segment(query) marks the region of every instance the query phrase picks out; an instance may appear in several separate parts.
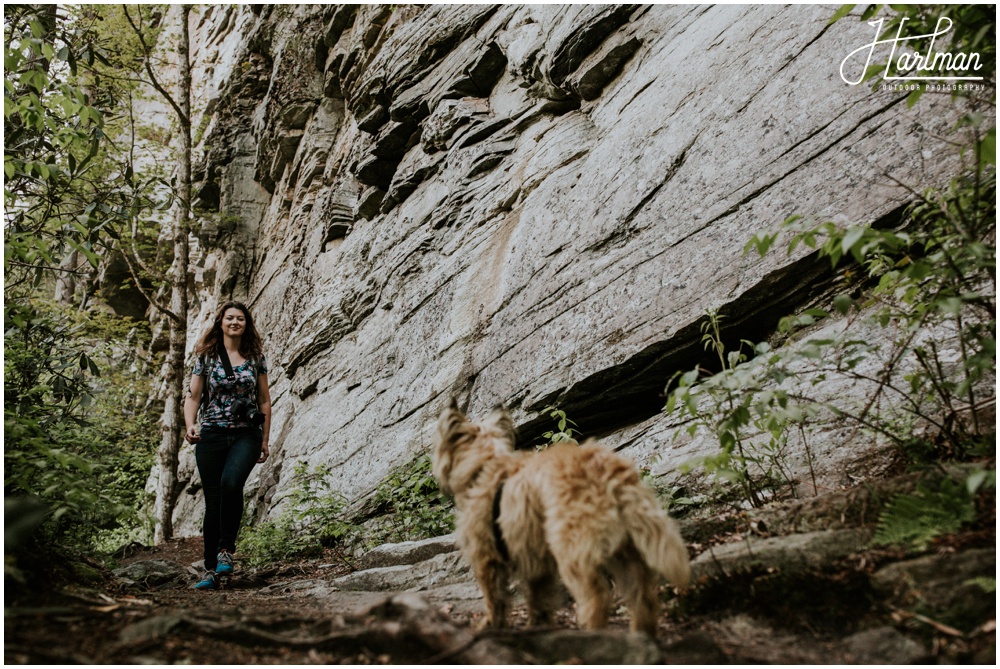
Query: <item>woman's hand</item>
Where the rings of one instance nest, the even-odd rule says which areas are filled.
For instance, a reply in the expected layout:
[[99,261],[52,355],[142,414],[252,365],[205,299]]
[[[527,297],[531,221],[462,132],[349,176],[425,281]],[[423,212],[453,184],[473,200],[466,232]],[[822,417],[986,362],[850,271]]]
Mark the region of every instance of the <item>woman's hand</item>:
[[258,410],[265,416],[262,428],[262,440],[261,453],[258,459],[257,463],[263,463],[269,458],[269,449],[268,444],[270,432],[271,416],[271,400],[269,388],[268,378],[266,374],[258,374],[257,393]]
[[197,417],[202,394],[204,387],[204,378],[195,374],[191,379],[190,387],[184,402],[184,419],[186,426],[186,431],[185,438],[189,443],[194,444],[200,441],[200,428],[196,427],[197,423]]

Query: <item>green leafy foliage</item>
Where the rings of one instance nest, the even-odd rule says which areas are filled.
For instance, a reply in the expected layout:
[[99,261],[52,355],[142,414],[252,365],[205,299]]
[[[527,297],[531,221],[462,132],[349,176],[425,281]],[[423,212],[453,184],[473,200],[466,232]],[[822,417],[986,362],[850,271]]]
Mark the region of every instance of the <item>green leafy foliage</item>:
[[42,530],[53,540],[70,541],[93,548],[100,541],[94,532],[116,532],[123,537],[142,538],[144,497],[143,487],[150,468],[157,430],[144,405],[149,385],[144,376],[136,378],[131,369],[143,363],[130,353],[130,346],[148,336],[146,327],[61,310],[53,305],[40,304],[39,308],[10,307],[11,319],[5,334],[5,436],[4,469],[5,498],[32,497],[46,503],[50,515]]
[[681,486],[674,486],[664,485],[658,482],[649,467],[643,467],[639,469],[640,479],[652,489],[667,511],[671,511],[677,515],[682,514],[686,509],[697,506],[697,502],[686,494],[686,490]]
[[[845,419],[889,439],[913,460],[961,459],[987,452],[993,442],[987,425],[980,425],[977,409],[995,400],[995,390],[989,380],[995,373],[995,172],[974,166],[972,176],[955,179],[943,192],[928,190],[907,210],[904,225],[892,231],[858,227],[843,229],[831,223],[813,224],[798,215],[787,220],[781,232],[758,235],[746,248],[766,253],[783,232],[789,234],[788,253],[803,245],[828,258],[834,268],[842,268],[850,291],[862,280],[873,282],[863,304],[846,292],[832,298],[829,309],[810,309],[781,321],[779,331],[788,339],[783,347],[741,341],[739,350],[725,352],[714,313],[703,324],[704,347],[718,356],[723,371],[708,377],[702,368],[677,374],[664,410],[689,417],[691,434],[704,427],[719,439],[720,452],[693,463],[721,479],[737,483],[750,504],[759,505],[789,479],[782,461],[789,433],[801,435],[811,465],[805,427],[816,420]],[[853,323],[862,308],[867,315],[860,322],[886,329],[892,345],[882,349],[844,328],[838,336],[801,339],[797,333],[839,313]],[[832,378],[865,383],[872,395],[859,405],[856,398],[818,399],[810,390]],[[954,332],[957,355],[925,335],[929,328]],[[917,419],[935,428],[935,440],[913,439],[912,426]],[[892,397],[903,412],[879,412],[883,397]]]
[[710,310],[701,326],[703,347],[718,358],[722,371],[714,374],[699,368],[675,375],[665,408],[668,413],[676,411],[681,418],[688,420],[686,431],[692,436],[703,428],[718,439],[720,452],[684,464],[683,471],[700,468],[717,480],[737,485],[743,499],[753,506],[760,506],[782,492],[795,494],[785,463],[788,430],[793,425],[802,423],[815,410],[793,403],[789,391],[774,387],[788,374],[765,342],[756,346],[743,339],[736,350],[727,351],[722,338],[720,326],[724,316]]
[[994,594],[996,591],[996,578],[982,577],[976,577],[969,580],[965,583],[976,586],[983,590],[984,593],[989,594]]
[[104,126],[105,112],[88,95],[80,73],[102,58],[96,31],[72,21],[56,7],[23,5],[5,9],[4,150],[5,184],[5,295],[15,286],[40,280],[41,273],[57,266],[63,249],[77,250],[95,268],[99,262],[94,246],[105,224],[96,214],[100,200],[113,191],[97,186],[107,177],[94,165],[106,137]]
[[[87,276],[114,257],[132,259],[139,282],[154,283],[163,278],[155,266],[156,213],[171,206],[171,189],[159,168],[149,168],[144,176],[135,172],[136,141],[142,130],[131,113],[131,103],[138,93],[137,70],[141,59],[121,16],[122,8],[110,5],[17,5],[5,9],[5,63],[4,96],[5,298],[27,299],[47,276]],[[150,5],[131,9],[143,15],[156,11]]]
[[542,450],[551,444],[565,443],[578,444],[578,438],[581,433],[576,428],[576,423],[567,418],[566,412],[553,406],[548,406],[543,409],[541,413],[549,416],[554,420],[556,424],[554,429],[544,432],[540,437],[545,441],[537,446],[537,450]]
[[[5,448],[5,495],[42,499],[51,511],[36,540],[68,542],[87,550],[116,548],[115,543],[147,538],[145,483],[158,430],[150,414],[149,362],[134,354],[149,343],[148,327],[106,316],[88,304],[105,289],[94,278],[127,247],[129,256],[151,258],[156,254],[157,223],[141,219],[165,200],[162,175],[140,177],[133,170],[134,126],[127,105],[138,84],[119,70],[126,60],[121,33],[105,20],[115,11],[108,6],[14,5],[5,8],[4,136]],[[56,282],[65,287],[59,299],[77,310],[60,310],[42,301],[53,294]],[[156,271],[144,273],[148,288]],[[151,195],[159,187],[159,202]]]
[[244,528],[239,539],[239,550],[245,563],[252,568],[296,558],[319,555],[325,547],[348,544],[360,530],[346,518],[347,499],[341,494],[333,490],[329,479],[331,468],[327,465],[320,465],[310,472],[307,463],[301,462],[295,466],[293,476],[296,484],[289,496],[286,508],[275,519]]
[[373,499],[378,508],[387,514],[366,539],[366,544],[375,545],[387,542],[407,541],[434,537],[453,532],[455,527],[454,503],[440,489],[432,473],[431,457],[424,454],[389,474],[376,489]]
[[936,491],[921,484],[913,495],[897,495],[887,503],[881,515],[877,529],[872,541],[876,545],[894,545],[921,550],[925,549],[932,540],[940,536],[958,532],[964,524],[971,522],[975,517],[975,508],[972,496],[964,483],[947,477]]
[[363,529],[348,517],[346,498],[331,488],[329,466],[319,466],[311,473],[303,462],[294,469],[295,486],[284,509],[277,518],[244,528],[239,539],[240,551],[249,567],[257,567],[294,558],[318,555],[324,547],[337,546],[346,547],[358,541],[363,535],[365,545],[369,547],[384,543],[414,540],[438,536],[454,531],[454,510],[452,501],[441,492],[431,472],[430,455],[423,455],[390,473],[376,488],[373,500],[382,516],[370,527]]
[[[871,321],[884,328],[897,327],[901,333],[896,342],[896,351],[877,378],[880,390],[904,397],[909,411],[934,425],[942,439],[936,456],[965,457],[978,448],[979,437],[989,426],[980,425],[976,408],[995,399],[995,391],[987,381],[995,372],[996,341],[995,258],[996,183],[994,169],[977,161],[970,176],[957,177],[942,191],[926,190],[906,212],[903,227],[889,231],[863,227],[839,228],[831,223],[812,225],[800,218],[784,226],[791,233],[790,252],[800,243],[817,250],[837,268],[845,257],[852,258],[875,284],[866,305]],[[957,339],[959,361],[955,365],[936,340],[920,336],[932,327],[953,331]],[[904,374],[902,385],[894,385],[891,374],[905,360],[915,361],[915,369]],[[855,301],[845,293],[833,301],[838,312],[845,313],[855,308]],[[819,355],[828,355],[834,346],[845,347],[845,342],[819,342]],[[982,155],[983,137],[978,138],[976,155]],[[847,343],[865,356],[864,346]],[[897,435],[896,443],[905,444],[905,435]]]

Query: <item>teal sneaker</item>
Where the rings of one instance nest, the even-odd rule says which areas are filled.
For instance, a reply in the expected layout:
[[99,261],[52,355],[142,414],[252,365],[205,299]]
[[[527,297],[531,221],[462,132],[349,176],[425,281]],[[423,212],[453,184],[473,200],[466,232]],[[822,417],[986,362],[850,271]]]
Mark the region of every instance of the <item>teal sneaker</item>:
[[217,566],[215,572],[218,575],[231,575],[234,571],[234,559],[232,553],[224,549],[218,553],[217,560]]
[[207,570],[202,580],[195,584],[194,588],[200,590],[215,590],[219,588],[219,584],[218,579],[215,573]]

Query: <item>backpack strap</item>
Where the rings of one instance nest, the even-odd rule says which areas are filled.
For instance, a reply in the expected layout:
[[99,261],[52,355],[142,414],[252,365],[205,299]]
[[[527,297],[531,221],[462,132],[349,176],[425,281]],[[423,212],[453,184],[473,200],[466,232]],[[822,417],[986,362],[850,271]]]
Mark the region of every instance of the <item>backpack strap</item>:
[[199,355],[199,361],[201,366],[202,372],[201,376],[204,377],[203,387],[198,411],[199,415],[204,414],[205,411],[210,401],[210,388],[209,379],[211,374],[207,367],[207,361],[204,355]]
[[218,346],[218,350],[217,352],[225,370],[227,378],[232,379],[234,378],[234,373],[229,356],[229,355],[221,341]]

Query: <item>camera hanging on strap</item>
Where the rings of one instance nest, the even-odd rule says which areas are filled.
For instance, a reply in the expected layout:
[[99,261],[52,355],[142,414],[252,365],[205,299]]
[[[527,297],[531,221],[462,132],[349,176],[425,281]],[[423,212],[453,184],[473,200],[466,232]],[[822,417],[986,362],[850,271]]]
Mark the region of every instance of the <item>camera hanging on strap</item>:
[[[248,421],[254,427],[261,428],[265,421],[265,415],[260,412],[256,406],[256,400],[251,401],[249,398],[237,398],[232,405],[232,412],[234,416],[240,419]],[[227,378],[233,382],[235,388],[235,376],[228,353],[223,343],[220,341],[218,347],[218,353],[226,374]]]

